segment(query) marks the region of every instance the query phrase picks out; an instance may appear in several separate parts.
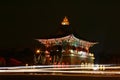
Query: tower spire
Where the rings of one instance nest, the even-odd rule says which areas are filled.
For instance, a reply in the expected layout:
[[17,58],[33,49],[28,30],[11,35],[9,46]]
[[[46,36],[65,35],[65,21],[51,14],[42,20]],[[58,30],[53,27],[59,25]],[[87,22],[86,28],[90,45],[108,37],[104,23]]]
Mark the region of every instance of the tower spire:
[[69,22],[67,17],[65,16],[62,22],[61,21],[61,25],[69,25]]

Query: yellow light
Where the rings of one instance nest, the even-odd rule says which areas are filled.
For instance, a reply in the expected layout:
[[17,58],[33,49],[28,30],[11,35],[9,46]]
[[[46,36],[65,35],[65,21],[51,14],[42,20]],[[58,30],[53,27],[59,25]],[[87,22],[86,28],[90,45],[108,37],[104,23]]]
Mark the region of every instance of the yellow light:
[[37,50],[36,52],[37,54],[40,53],[40,50]]
[[91,59],[95,59],[95,57],[91,57]]
[[91,56],[94,56],[94,54],[91,54]]
[[69,25],[69,22],[66,16],[65,17],[61,23],[63,25]]

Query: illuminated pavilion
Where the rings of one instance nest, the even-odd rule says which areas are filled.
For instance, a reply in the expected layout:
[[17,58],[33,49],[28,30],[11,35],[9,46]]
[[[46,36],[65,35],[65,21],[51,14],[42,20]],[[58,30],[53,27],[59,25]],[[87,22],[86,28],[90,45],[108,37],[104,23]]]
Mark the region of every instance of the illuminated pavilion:
[[[46,39],[35,39],[38,41],[44,46],[44,49],[43,48],[43,47],[42,47],[38,49],[37,50],[35,56],[34,54],[34,58],[35,64],[67,64],[74,65],[74,64],[78,65],[84,63],[88,63],[93,64],[94,62],[94,54],[89,52],[89,48],[96,44],[96,42],[91,42],[80,39],[79,39],[72,34],[71,33],[69,34],[61,37]],[[67,18],[68,17],[65,17],[62,22],[61,24],[63,28],[64,27],[69,28],[70,23],[69,22]],[[58,34],[59,32],[61,36],[61,33],[65,34],[69,32],[70,31],[66,32],[58,31]]]

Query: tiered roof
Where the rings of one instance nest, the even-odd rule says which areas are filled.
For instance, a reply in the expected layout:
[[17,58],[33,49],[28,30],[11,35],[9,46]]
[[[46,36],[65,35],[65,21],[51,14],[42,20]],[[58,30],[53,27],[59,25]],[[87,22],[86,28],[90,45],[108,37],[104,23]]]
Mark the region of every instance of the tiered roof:
[[94,46],[92,45],[97,44],[95,42],[91,42],[80,39],[77,38],[72,34],[69,35],[64,37],[58,38],[44,39],[36,39],[43,44],[48,46],[53,45],[64,45],[65,42],[70,44],[71,46],[80,47],[78,46],[85,47],[89,47],[87,48]]

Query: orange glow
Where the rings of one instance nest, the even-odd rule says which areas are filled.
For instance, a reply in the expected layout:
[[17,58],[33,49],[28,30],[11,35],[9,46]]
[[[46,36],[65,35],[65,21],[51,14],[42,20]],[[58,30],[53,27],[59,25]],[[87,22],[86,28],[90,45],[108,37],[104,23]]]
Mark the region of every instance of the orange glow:
[[62,22],[61,24],[64,25],[69,25],[69,22],[67,17],[65,15],[65,17]]
[[36,53],[39,54],[40,52],[40,50],[37,50]]

